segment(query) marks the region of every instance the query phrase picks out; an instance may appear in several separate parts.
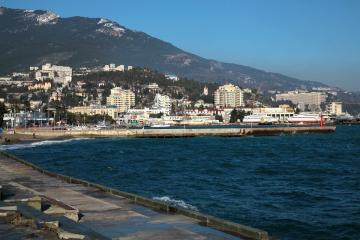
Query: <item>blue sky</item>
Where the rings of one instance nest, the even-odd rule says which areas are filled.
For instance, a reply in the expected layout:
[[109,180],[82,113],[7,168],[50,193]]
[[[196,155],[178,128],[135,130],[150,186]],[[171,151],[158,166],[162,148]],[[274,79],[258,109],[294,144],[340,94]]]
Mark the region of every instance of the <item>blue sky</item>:
[[306,80],[314,80],[352,90],[360,90],[360,1],[356,0],[177,0],[103,0],[99,1],[93,0],[0,0],[0,5],[13,8],[42,9],[51,10],[64,17],[74,16],[102,17],[114,20],[129,28],[143,31],[151,35],[172,43],[180,48],[207,58],[246,65],[269,71],[278,72]]

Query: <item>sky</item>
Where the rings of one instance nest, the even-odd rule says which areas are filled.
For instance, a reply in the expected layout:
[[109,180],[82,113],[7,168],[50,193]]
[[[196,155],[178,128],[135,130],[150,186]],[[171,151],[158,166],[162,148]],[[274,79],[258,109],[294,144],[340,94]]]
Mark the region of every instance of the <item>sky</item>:
[[75,16],[100,17],[111,19],[130,29],[142,31],[160,39],[169,42],[182,49],[204,57],[221,61],[245,65],[268,71],[282,73],[299,79],[316,81],[350,90],[360,91],[360,0],[176,0],[79,0],[0,0],[0,5],[12,8],[35,9],[51,10],[63,17]]

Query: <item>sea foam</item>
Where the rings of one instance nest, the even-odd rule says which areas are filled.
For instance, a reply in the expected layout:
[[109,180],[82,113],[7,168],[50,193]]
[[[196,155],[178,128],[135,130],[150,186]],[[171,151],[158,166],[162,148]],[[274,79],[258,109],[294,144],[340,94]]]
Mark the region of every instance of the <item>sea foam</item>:
[[176,207],[176,206],[191,210],[196,211],[198,211],[197,207],[193,206],[194,205],[189,204],[182,200],[179,200],[173,199],[167,196],[162,196],[164,197],[153,197],[154,200],[156,200],[164,202],[168,204]]
[[0,150],[14,150],[28,148],[34,148],[36,147],[48,145],[59,144],[75,141],[91,139],[92,138],[73,138],[73,139],[55,140],[47,140],[36,142],[20,144],[2,145],[0,145]]

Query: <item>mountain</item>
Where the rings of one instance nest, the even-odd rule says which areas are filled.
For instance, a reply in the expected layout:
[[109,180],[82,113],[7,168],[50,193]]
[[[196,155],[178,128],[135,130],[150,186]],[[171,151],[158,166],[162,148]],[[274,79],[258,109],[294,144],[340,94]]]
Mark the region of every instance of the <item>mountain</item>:
[[47,62],[58,64],[70,65],[76,67],[86,66],[91,67],[112,63],[146,67],[166,73],[174,74],[206,82],[223,82],[227,80],[238,84],[244,87],[258,88],[262,90],[276,89],[281,90],[287,90],[301,88],[321,87],[327,85],[317,82],[300,80],[277,73],[267,72],[241,65],[220,62],[215,60],[206,59],[182,50],[170,44],[145,33],[131,30],[111,20],[100,18],[75,17],[63,18],[52,12],[39,10],[23,10],[0,7],[0,74],[27,69],[29,66],[40,65]]

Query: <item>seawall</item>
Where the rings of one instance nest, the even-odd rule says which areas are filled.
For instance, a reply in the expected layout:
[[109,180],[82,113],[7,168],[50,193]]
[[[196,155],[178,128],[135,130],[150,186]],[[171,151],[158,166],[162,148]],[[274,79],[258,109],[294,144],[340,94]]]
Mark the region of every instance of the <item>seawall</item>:
[[41,128],[36,128],[16,129],[16,133],[27,135],[32,135],[44,137],[81,137],[85,136],[100,137],[167,137],[185,137],[208,136],[234,137],[249,136],[289,134],[306,133],[328,133],[335,132],[336,128],[335,126],[318,127],[316,126],[305,126],[303,127],[292,127],[250,128],[197,128],[193,129],[189,128],[179,129],[118,129],[96,130],[52,130]]
[[[144,236],[144,239],[155,239],[160,236],[163,239],[197,239],[206,237],[206,239],[235,239],[235,235],[241,239],[268,240],[268,233],[262,230],[231,222],[198,212],[170,205],[163,202],[147,198],[134,194],[107,187],[94,183],[80,179],[51,172],[43,169],[31,163],[5,152],[0,152],[0,186],[4,186],[5,190],[7,185],[15,186],[22,190],[37,194],[43,197],[53,198],[67,206],[77,206],[79,211],[83,214],[82,221],[83,227],[91,227],[96,225],[95,231],[100,231],[100,233],[111,238],[125,236],[129,239],[136,239],[140,236]],[[136,207],[136,205],[151,209],[153,212]],[[134,238],[128,236],[134,234]],[[155,230],[157,235],[153,234]]]

